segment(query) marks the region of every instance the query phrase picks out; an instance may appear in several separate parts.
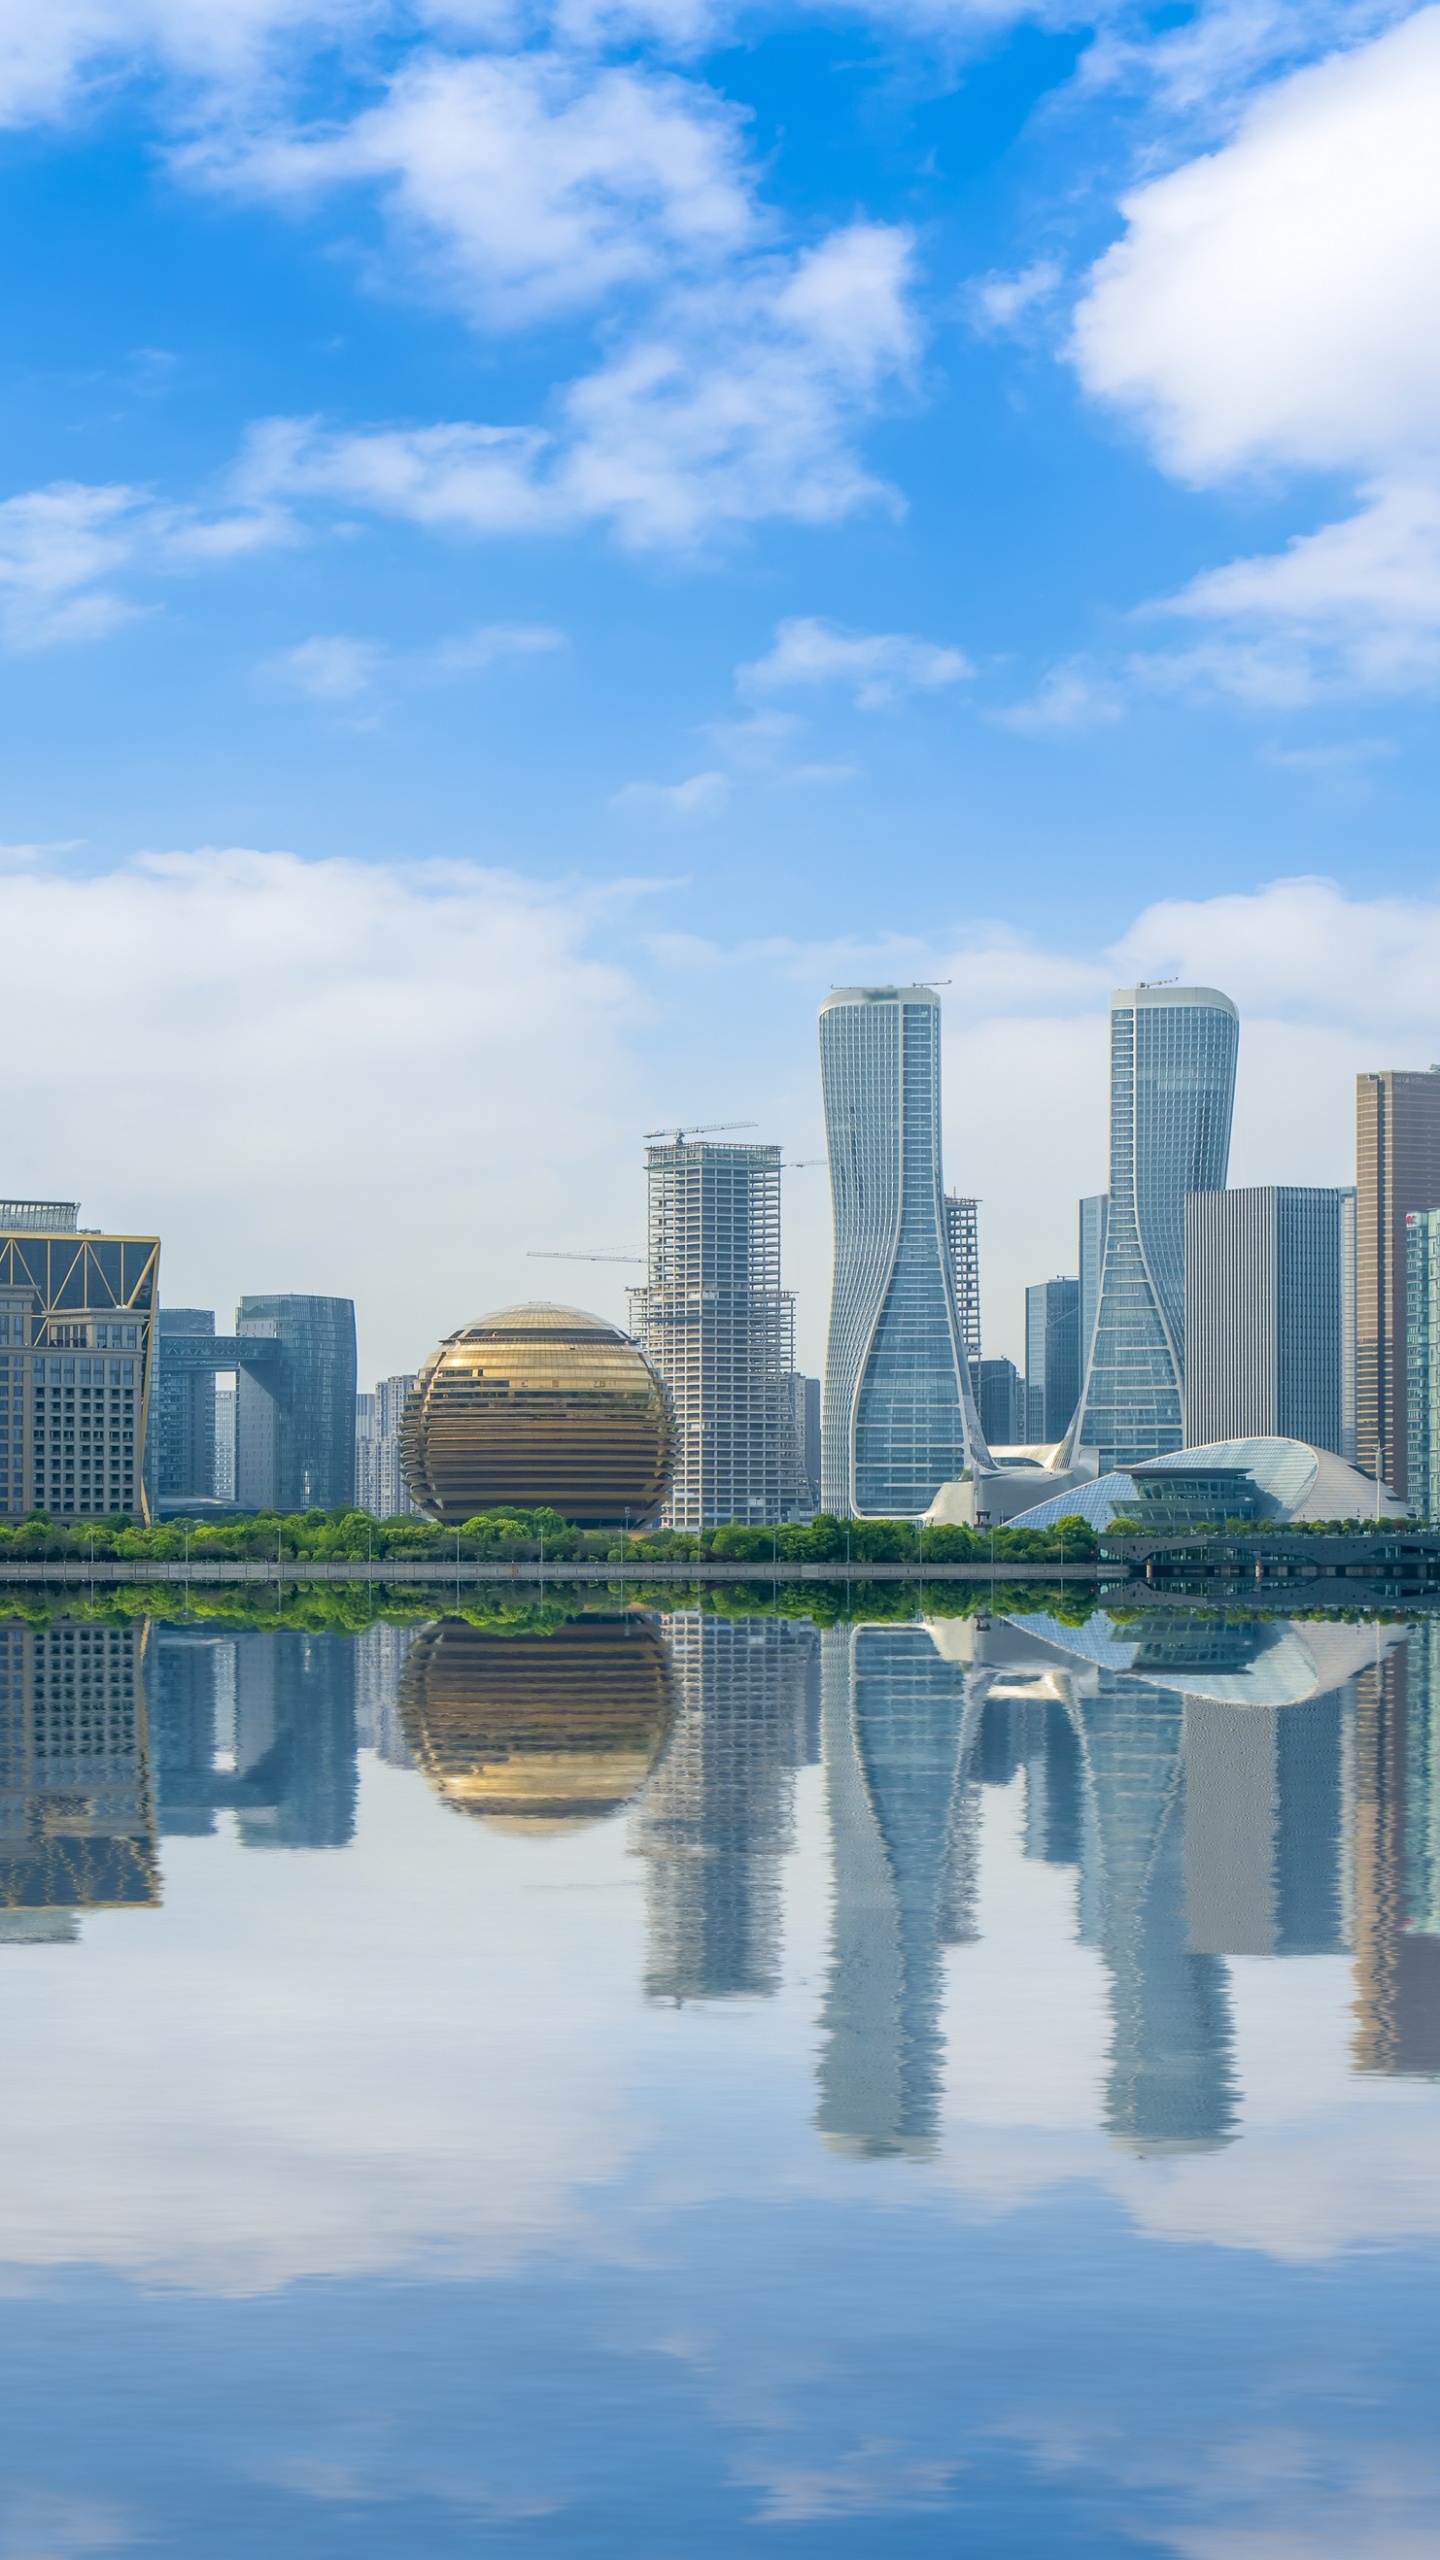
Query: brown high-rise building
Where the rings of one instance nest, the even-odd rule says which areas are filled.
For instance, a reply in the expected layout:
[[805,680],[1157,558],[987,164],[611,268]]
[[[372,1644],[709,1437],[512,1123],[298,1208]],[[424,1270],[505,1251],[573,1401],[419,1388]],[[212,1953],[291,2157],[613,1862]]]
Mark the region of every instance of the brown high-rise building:
[[1406,1314],[1406,1213],[1440,1206],[1440,1068],[1427,1071],[1382,1071],[1357,1077],[1356,1332],[1357,1460],[1363,1470],[1377,1474],[1401,1496],[1407,1491]]

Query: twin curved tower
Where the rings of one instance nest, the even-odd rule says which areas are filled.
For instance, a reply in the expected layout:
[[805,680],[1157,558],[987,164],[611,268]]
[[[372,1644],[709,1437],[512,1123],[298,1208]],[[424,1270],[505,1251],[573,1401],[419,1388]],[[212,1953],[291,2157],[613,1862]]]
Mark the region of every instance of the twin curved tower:
[[820,1044],[835,1246],[822,1430],[823,1507],[840,1515],[913,1518],[924,1514],[942,1484],[960,1478],[975,1459],[987,1460],[963,1355],[944,1215],[941,1140],[941,1014],[934,990],[917,985],[836,989],[820,1011]]

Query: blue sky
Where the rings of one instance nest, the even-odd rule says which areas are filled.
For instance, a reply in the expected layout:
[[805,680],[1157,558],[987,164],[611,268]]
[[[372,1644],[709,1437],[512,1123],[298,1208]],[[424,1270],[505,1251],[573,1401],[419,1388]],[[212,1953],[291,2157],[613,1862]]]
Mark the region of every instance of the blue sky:
[[[9,0],[0,16],[0,178],[8,246],[0,446],[0,904],[13,963],[10,1186],[82,1194],[88,1217],[162,1228],[168,1296],[212,1302],[279,1285],[353,1289],[367,1366],[414,1366],[436,1334],[497,1300],[560,1284],[529,1252],[638,1242],[640,1135],[665,1118],[750,1118],[800,1158],[818,1153],[813,1009],[833,978],[911,970],[949,979],[949,1177],[981,1195],[988,1349],[1019,1351],[1022,1284],[1073,1264],[1074,1198],[1104,1181],[1104,991],[1134,968],[1213,975],[1245,1014],[1236,1178],[1347,1179],[1356,1067],[1429,1062],[1437,1043],[1433,700],[1440,669],[1440,9],[1208,0],[1193,9],[727,5],[724,0]],[[788,1215],[804,1357],[819,1360],[827,1274],[823,1174],[795,1175]],[[623,1268],[597,1265],[574,1292],[619,1313]]]

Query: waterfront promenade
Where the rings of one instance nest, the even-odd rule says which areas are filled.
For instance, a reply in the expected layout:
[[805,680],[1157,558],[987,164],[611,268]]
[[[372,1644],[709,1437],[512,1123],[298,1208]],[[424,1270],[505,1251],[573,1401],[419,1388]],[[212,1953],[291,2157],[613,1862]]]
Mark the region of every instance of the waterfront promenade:
[[692,1562],[587,1560],[583,1561],[392,1559],[106,1559],[70,1558],[0,1558],[0,1587],[28,1584],[88,1586],[281,1584],[418,1585],[455,1588],[504,1585],[589,1586],[844,1584],[908,1583],[918,1585],[1028,1581],[1079,1584],[1127,1578],[1126,1566],[1037,1562],[957,1563],[765,1561],[706,1559]]

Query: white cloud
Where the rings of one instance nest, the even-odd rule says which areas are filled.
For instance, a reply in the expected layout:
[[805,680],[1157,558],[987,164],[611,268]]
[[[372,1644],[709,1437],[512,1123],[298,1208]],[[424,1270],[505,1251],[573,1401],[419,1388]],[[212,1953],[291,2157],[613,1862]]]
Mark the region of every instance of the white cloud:
[[385,0],[6,0],[0,31],[0,123],[17,125],[57,116],[72,108],[88,83],[114,72],[158,67],[194,79],[232,84],[258,74],[278,41],[372,32],[392,13]]
[[429,655],[428,664],[439,675],[455,675],[484,670],[506,658],[550,654],[565,647],[565,634],[552,626],[491,623],[439,644]]
[[859,222],[797,257],[761,260],[738,277],[671,297],[645,332],[564,395],[557,431],[464,423],[331,434],[304,420],[272,420],[254,432],[236,487],[247,507],[261,514],[304,496],[399,516],[432,530],[488,536],[610,525],[629,546],[686,548],[769,516],[823,524],[893,495],[866,474],[853,449],[856,429],[913,361],[919,336],[907,302],[912,252],[907,233]]
[[519,322],[605,300],[622,288],[717,264],[743,248],[757,227],[739,153],[739,113],[710,90],[664,73],[624,65],[599,69],[572,55],[550,51],[507,56],[421,58],[398,72],[384,101],[338,133],[312,138],[271,137],[236,152],[210,142],[191,151],[187,165],[246,188],[299,199],[344,182],[373,181],[383,187],[404,234],[475,317],[493,325]]
[[1009,707],[993,715],[1000,724],[1029,735],[1078,734],[1116,723],[1123,715],[1123,695],[1114,681],[1078,658],[1050,669],[1032,699]]
[[712,770],[699,773],[675,785],[662,785],[651,782],[632,782],[615,795],[611,805],[617,808],[647,811],[669,818],[684,820],[716,815],[725,807],[730,795],[730,780],[722,771]]
[[1127,235],[1099,261],[1076,315],[1072,353],[1088,391],[1135,417],[1164,468],[1197,484],[1252,471],[1353,471],[1363,480],[1363,503],[1352,516],[1296,538],[1281,554],[1238,561],[1195,580],[1167,609],[1212,627],[1213,637],[1156,670],[1161,680],[1211,687],[1269,703],[1303,700],[1327,689],[1403,690],[1440,681],[1440,158],[1433,143],[1440,112],[1440,9],[1430,6],[1370,43],[1285,78],[1250,108],[1233,142],[1138,191],[1125,205]]
[[[167,1290],[219,1305],[277,1271],[358,1297],[368,1362],[406,1368],[466,1312],[526,1291],[525,1246],[559,1236],[613,1199],[615,1148],[628,1165],[645,1107],[633,1094],[633,1041],[646,1013],[630,973],[594,955],[614,891],[546,890],[476,866],[300,862],[287,854],[226,850],[152,855],[95,878],[38,865],[0,876],[0,926],[15,984],[8,1003],[17,1184],[45,1191],[60,1169],[96,1217],[155,1223],[177,1268]],[[57,1063],[43,1034],[61,988],[69,986],[76,1034]],[[102,1086],[128,1131],[123,1165],[84,1097]],[[430,1238],[419,1265],[383,1234],[389,1224]],[[487,1096],[483,1175],[476,1178],[475,1095]],[[376,1226],[372,1175],[383,1164],[390,1214]]]
[[866,634],[849,631],[828,620],[800,617],[781,622],[769,655],[737,669],[737,681],[743,693],[755,694],[838,685],[848,690],[860,708],[873,709],[893,701],[900,692],[943,688],[970,677],[974,671],[961,651],[900,634]]
[[993,274],[980,278],[971,288],[967,299],[973,324],[984,334],[1002,334],[1014,329],[1037,306],[1051,299],[1061,285],[1061,269],[1054,260],[1042,259],[1013,274]]
[[339,635],[315,636],[269,660],[263,671],[275,681],[312,701],[334,704],[351,702],[374,691],[382,654],[375,644]]
[[131,609],[104,584],[130,558],[134,546],[132,528],[139,493],[120,485],[100,486],[59,483],[0,502],[0,631],[8,648],[21,649],[102,636],[128,617]]
[[1440,101],[1440,8],[1429,7],[1370,45],[1292,75],[1253,105],[1233,143],[1134,193],[1125,204],[1126,236],[1099,261],[1075,318],[1074,355],[1087,390],[1139,417],[1165,467],[1199,482],[1262,464],[1368,468],[1440,444],[1440,304],[1433,287],[1440,247],[1440,159],[1433,146]]

